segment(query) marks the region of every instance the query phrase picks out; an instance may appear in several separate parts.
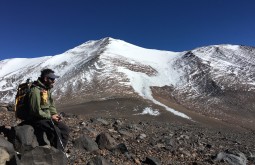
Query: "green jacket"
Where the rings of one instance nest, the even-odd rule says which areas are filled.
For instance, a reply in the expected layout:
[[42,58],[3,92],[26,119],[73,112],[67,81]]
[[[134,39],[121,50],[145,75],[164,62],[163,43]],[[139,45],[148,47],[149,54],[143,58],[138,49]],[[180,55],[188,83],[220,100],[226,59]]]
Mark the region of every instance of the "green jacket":
[[49,88],[47,88],[39,79],[33,83],[31,90],[29,94],[29,114],[31,118],[31,120],[50,119],[52,115],[57,114],[57,111],[52,98],[52,94]]

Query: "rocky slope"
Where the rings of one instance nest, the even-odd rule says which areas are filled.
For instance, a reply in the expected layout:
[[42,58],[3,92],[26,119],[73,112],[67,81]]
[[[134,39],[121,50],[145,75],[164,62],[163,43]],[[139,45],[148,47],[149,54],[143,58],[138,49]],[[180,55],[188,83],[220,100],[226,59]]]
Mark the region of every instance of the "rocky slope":
[[[188,164],[197,165],[214,164],[225,165],[229,164],[233,165],[250,165],[255,164],[255,150],[254,139],[255,135],[252,131],[225,126],[220,124],[208,127],[196,122],[192,122],[188,120],[182,121],[163,120],[159,118],[148,115],[142,115],[131,117],[128,115],[123,114],[112,117],[105,111],[100,114],[96,114],[88,111],[87,115],[81,115],[64,113],[64,121],[71,129],[70,137],[66,151],[69,156],[69,164],[75,165],[92,164],[101,164],[131,165],[135,164],[140,165],[167,165]],[[16,124],[12,110],[7,112],[7,109],[1,108],[0,118],[1,126],[8,128]]]

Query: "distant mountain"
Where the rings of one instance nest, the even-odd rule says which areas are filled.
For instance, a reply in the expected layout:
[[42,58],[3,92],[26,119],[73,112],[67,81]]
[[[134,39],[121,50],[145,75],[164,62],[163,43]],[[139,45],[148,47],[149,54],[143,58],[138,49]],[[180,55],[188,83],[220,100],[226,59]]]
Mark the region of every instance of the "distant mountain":
[[93,101],[100,101],[118,98],[129,98],[145,100],[151,103],[159,105],[176,115],[186,118],[190,118],[189,114],[181,112],[176,109],[172,109],[171,104],[178,105],[193,113],[197,113],[222,120],[242,122],[246,124],[254,124],[255,112],[255,48],[236,45],[218,45],[203,47],[189,51],[179,52],[175,52],[147,49],[136,46],[123,41],[110,38],[106,38],[96,41],[89,41],[79,46],[69,50],[59,55],[28,59],[21,58],[0,60],[0,102],[6,102],[13,101],[18,83],[25,82],[28,77],[35,81],[43,68],[50,68],[56,71],[61,77],[57,81],[54,88],[54,95],[58,104],[78,104]]

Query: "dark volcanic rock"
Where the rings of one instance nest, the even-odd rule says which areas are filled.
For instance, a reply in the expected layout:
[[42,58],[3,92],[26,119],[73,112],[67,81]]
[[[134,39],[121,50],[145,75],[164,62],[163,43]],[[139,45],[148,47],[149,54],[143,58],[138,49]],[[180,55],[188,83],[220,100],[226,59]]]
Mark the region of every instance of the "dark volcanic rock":
[[[19,161],[20,162],[14,149],[13,144],[6,140],[2,137],[0,135],[0,165],[1,163],[5,164],[5,161],[7,165],[19,165]],[[7,161],[9,162],[6,162]]]
[[51,148],[38,146],[35,149],[25,152],[21,159],[21,165],[27,165],[31,164],[36,165],[46,164],[51,165],[65,165],[68,163],[65,154],[59,150],[55,149],[56,148]]
[[144,163],[146,163],[150,165],[161,165],[160,159],[159,161],[157,158],[150,157],[146,157],[146,159]]
[[87,151],[95,151],[99,149],[97,143],[94,141],[89,137],[85,135],[82,136],[74,140],[74,147],[80,149],[85,149]]
[[123,154],[128,153],[128,151],[127,146],[123,143],[119,144],[112,150],[116,152],[117,151],[121,152]]
[[116,144],[115,140],[107,133],[101,133],[97,136],[96,141],[100,149],[104,149],[104,148],[109,150],[113,148],[114,148],[114,147]]
[[23,153],[26,151],[28,151],[38,146],[40,144],[38,144],[36,136],[34,134],[34,130],[32,126],[28,125],[22,125],[24,126],[19,126],[15,127],[15,134],[16,136],[14,144],[15,144],[14,146],[17,151]]
[[6,150],[12,157],[15,153],[15,151],[12,143],[11,143],[4,138],[0,136],[0,147],[1,147],[5,149],[6,149]]

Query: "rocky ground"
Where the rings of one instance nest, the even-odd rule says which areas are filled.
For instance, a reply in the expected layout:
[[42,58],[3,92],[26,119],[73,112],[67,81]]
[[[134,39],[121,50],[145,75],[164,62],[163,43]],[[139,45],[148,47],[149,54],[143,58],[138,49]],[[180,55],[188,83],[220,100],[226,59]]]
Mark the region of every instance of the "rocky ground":
[[[248,164],[248,165],[255,164],[255,145],[254,141],[255,135],[253,131],[231,127],[213,127],[196,122],[178,122],[175,120],[168,121],[148,115],[141,115],[137,117],[127,116],[102,115],[101,113],[91,115],[90,113],[86,114],[75,114],[68,112],[63,112],[64,117],[63,121],[70,127],[71,132],[69,141],[66,150],[68,157],[69,164],[76,165],[91,164],[97,164],[136,165],[148,165],[169,165],[190,164],[194,165],[219,164],[233,164],[237,165]],[[1,107],[0,112],[0,126],[15,126],[16,123],[13,112],[5,108]]]

